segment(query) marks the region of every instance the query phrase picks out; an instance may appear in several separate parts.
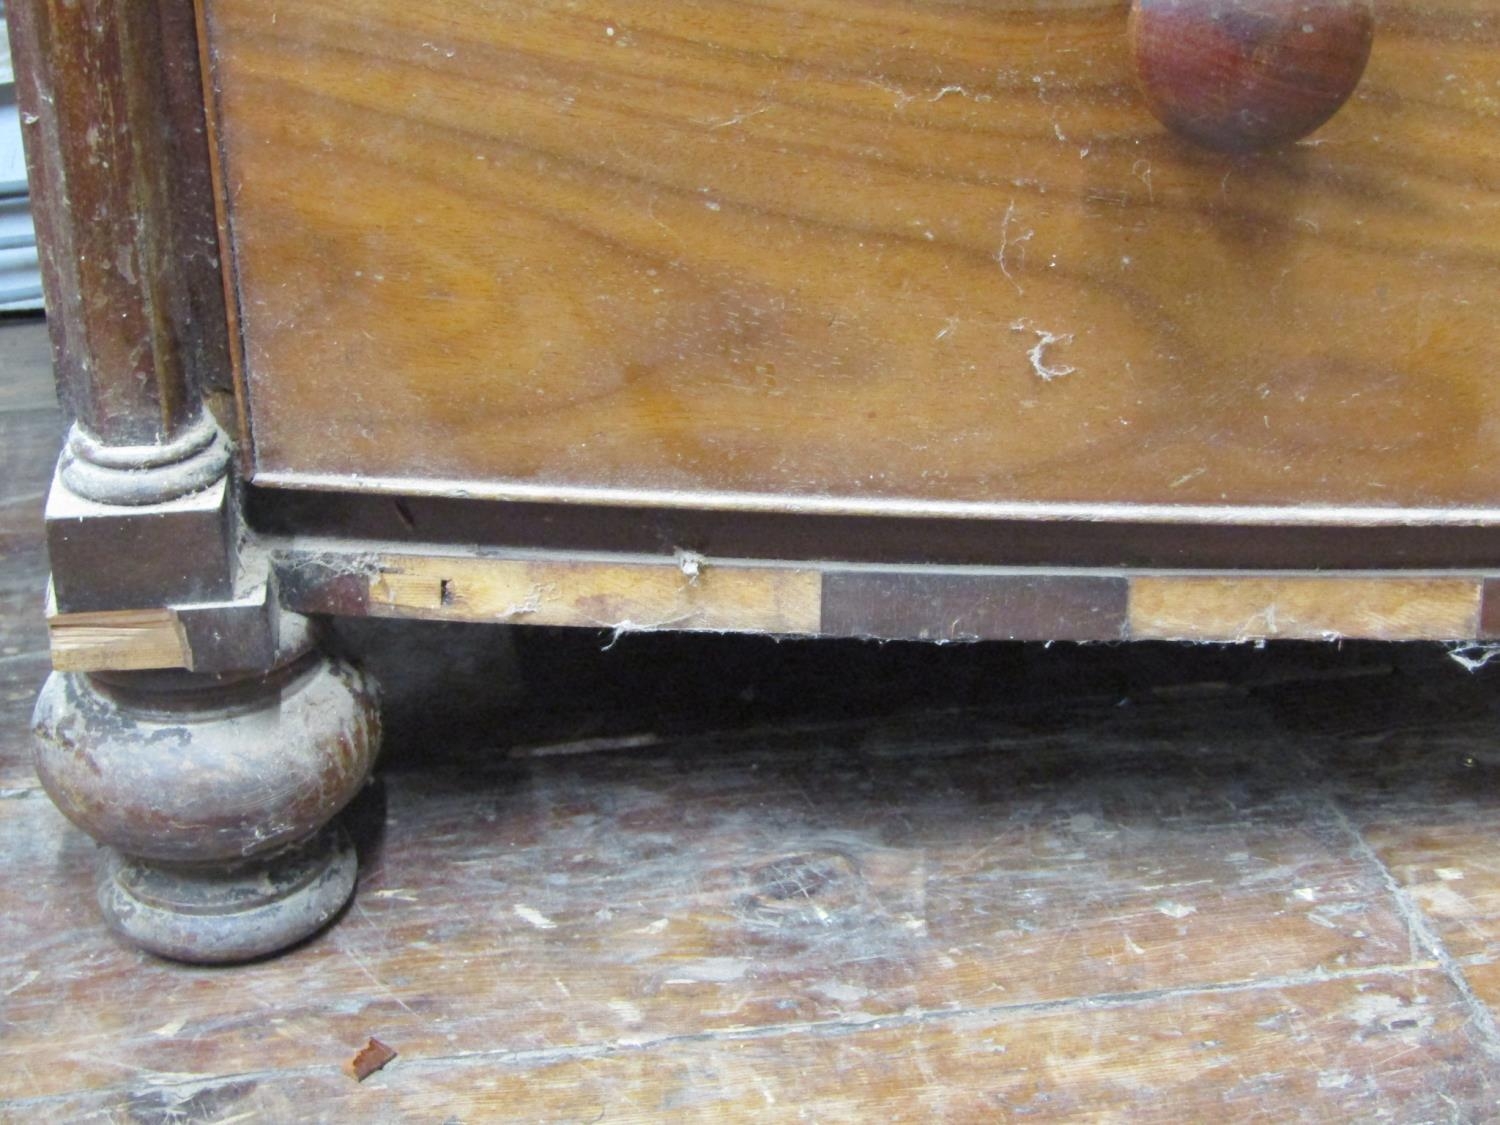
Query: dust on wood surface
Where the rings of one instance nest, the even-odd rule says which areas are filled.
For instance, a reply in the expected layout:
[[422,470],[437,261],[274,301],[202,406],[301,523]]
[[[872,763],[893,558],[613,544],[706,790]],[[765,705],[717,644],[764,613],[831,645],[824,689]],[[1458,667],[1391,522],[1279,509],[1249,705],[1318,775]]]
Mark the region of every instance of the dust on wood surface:
[[[358,898],[335,928],[279,959],[228,971],[173,967],[119,946],[102,931],[92,899],[92,845],[57,815],[29,772],[26,717],[47,665],[38,520],[50,455],[6,475],[0,500],[0,857],[0,1008],[7,1065],[0,1069],[0,1118],[182,1120],[744,1120],[803,1115],[813,1120],[1190,1119],[1487,1119],[1497,1112],[1500,876],[1494,864],[1496,672],[1466,675],[1434,647],[951,647],[631,636],[539,630],[491,628],[378,621],[344,626],[343,644],[368,654],[388,686],[391,741],[381,777],[352,810],[365,865]],[[4,432],[43,447],[60,433],[54,413],[0,412]],[[357,1086],[340,1069],[372,1037],[400,1055]]]
[[1308,142],[1248,158],[1209,153],[1170,134],[1153,118],[1134,81],[1124,0],[741,2],[704,0],[624,7],[604,0],[453,0],[438,7],[383,0],[307,0],[269,15],[259,0],[205,0],[258,469],[265,480],[348,488],[787,507],[1014,503],[1495,508],[1500,296],[1500,185],[1494,169],[1500,24],[1493,0],[1420,0],[1380,6],[1373,56],[1356,97]]

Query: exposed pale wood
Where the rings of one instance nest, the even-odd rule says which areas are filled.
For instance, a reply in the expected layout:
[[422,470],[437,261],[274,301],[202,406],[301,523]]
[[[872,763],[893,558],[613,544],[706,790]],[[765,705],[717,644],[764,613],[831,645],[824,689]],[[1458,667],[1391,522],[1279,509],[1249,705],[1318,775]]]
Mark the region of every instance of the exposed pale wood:
[[368,611],[375,615],[403,615],[437,619],[596,627],[629,631],[657,629],[755,631],[783,634],[815,634],[820,630],[821,580],[818,570],[719,566],[689,556],[652,562],[531,561],[414,556],[385,556],[369,584]]
[[[1429,647],[1170,651],[1162,646],[912,647],[628,637],[606,654],[592,638],[529,630],[531,693],[479,727],[458,717],[496,694],[496,674],[436,676],[441,656],[460,667],[492,631],[449,628],[404,647],[422,690],[396,693],[386,776],[355,824],[386,823],[381,839],[362,832],[367,864],[361,895],[340,927],[281,960],[223,973],[170,966],[118,946],[98,926],[90,874],[96,850],[58,815],[30,777],[27,715],[44,670],[39,659],[0,660],[0,957],[7,1065],[0,1069],[0,1117],[23,1119],[388,1119],[770,1117],[789,1106],[819,1119],[1110,1115],[1133,1120],[1290,1119],[1485,1120],[1495,1112],[1498,931],[1485,855],[1496,821],[1492,677],[1463,675]],[[36,512],[12,528],[0,589],[40,590],[44,572]],[[373,1035],[401,1056],[359,1087],[339,1067]],[[7,600],[0,611],[22,646],[42,646],[41,616]],[[0,512],[46,480],[45,458],[33,472],[0,478]],[[24,416],[54,438],[56,417]]]
[[1284,507],[1311,520],[1309,506],[1494,507],[1500,412],[1500,183],[1490,156],[1499,119],[1500,18],[1490,0],[1423,0],[1380,7],[1374,52],[1360,92],[1310,143],[1255,158],[1215,157],[1165,133],[1133,86],[1122,0],[694,2],[624,8],[597,0],[461,0],[438,8],[383,0],[312,0],[268,17],[258,0],[207,0],[259,468],[271,479],[376,487],[655,495],[703,504],[725,495],[857,503],[881,500]]
[[190,655],[175,613],[170,608],[49,615],[47,620],[53,667],[59,671],[76,672],[123,671],[188,667]]
[[[340,927],[279,960],[223,973],[167,965],[116,945],[98,926],[91,874],[96,849],[59,816],[31,778],[27,715],[45,669],[39,505],[59,430],[50,410],[1,416],[0,513],[0,971],[4,1032],[0,1118],[19,1120],[674,1119],[965,1120],[1490,1120],[1500,1091],[1500,886],[1490,854],[1500,807],[1494,740],[1496,674],[1463,675],[1434,646],[1214,648],[809,645],[701,637],[627,638],[606,654],[592,638],[529,630],[531,694],[482,725],[459,721],[472,700],[494,700],[496,674],[437,676],[440,655],[459,667],[494,631],[450,627],[402,650],[426,686],[398,697],[384,780],[356,816],[366,860],[363,890]],[[372,1035],[401,1056],[358,1087],[339,1068]]]
[[766,567],[693,555],[625,557],[604,561],[559,552],[539,557],[476,557],[430,552],[370,556],[362,545],[304,547],[284,542],[277,547],[284,599],[299,612],[635,630],[682,629],[944,641],[997,639],[1254,641],[1276,639],[1467,640],[1484,636],[1480,613],[1486,579],[1482,575],[1334,573],[1313,574],[1085,572],[1053,569],[845,566],[835,562]]
[[278,628],[275,620],[280,610],[265,582],[249,587],[237,601],[118,611],[59,612],[49,589],[47,621],[53,667],[66,672],[106,672],[157,669],[180,669],[209,674],[260,672],[277,665]]
[[1351,637],[1386,640],[1435,639],[1467,639],[1479,636],[1480,581],[1473,578],[1390,578],[1366,576],[1275,577],[1231,576],[1137,576],[1130,583],[1130,634],[1133,639],[1230,640],[1285,638],[1320,639]]

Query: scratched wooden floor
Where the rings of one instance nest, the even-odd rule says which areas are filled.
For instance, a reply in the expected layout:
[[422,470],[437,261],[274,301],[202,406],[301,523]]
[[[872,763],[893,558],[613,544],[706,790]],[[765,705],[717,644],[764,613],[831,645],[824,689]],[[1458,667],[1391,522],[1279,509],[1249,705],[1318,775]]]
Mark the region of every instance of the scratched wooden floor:
[[[352,813],[366,858],[358,900],[336,928],[278,960],[226,971],[170,966],[118,946],[101,931],[91,900],[91,845],[52,810],[26,764],[26,717],[42,676],[40,500],[59,433],[36,325],[0,327],[0,1118],[17,1121],[952,1120],[1488,1120],[1500,1116],[1500,749],[1500,669],[1469,676],[1437,648],[922,648],[637,637],[535,632],[516,637],[522,683],[504,632],[453,628],[401,633],[404,675],[392,674],[391,743],[381,775]],[[401,1052],[389,1068],[356,1086],[339,1066],[372,1034]],[[347,631],[353,647],[378,645],[384,626]]]

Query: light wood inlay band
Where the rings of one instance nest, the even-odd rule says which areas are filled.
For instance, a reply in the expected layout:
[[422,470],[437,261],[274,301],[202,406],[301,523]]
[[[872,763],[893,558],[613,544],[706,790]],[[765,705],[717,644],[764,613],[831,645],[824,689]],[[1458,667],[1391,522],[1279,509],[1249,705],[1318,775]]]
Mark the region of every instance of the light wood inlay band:
[[369,611],[372,615],[648,630],[664,629],[816,634],[821,623],[821,577],[816,570],[719,566],[686,555],[662,562],[533,561],[402,556],[385,557],[369,588]]
[[82,613],[50,616],[48,622],[53,668],[62,672],[129,671],[186,667],[189,660],[188,650],[174,610],[156,609]]
[[1464,639],[1478,636],[1482,583],[1475,578],[1288,577],[1220,576],[1135,577],[1130,586],[1130,634],[1133,639],[1216,640],[1361,638],[1387,640]]
[[[689,555],[652,560],[474,558],[393,554],[364,559],[364,574],[323,566],[322,575],[282,584],[289,608],[303,612],[646,631],[712,631],[915,640],[1168,640],[1226,642],[1285,639],[1468,640],[1495,634],[1482,615],[1483,591],[1495,583],[1480,576],[1188,574],[1090,573],[764,566],[720,562]],[[176,609],[49,616],[54,665],[60,670],[85,672],[190,666],[191,657]],[[359,586],[359,597],[348,598],[349,583]]]

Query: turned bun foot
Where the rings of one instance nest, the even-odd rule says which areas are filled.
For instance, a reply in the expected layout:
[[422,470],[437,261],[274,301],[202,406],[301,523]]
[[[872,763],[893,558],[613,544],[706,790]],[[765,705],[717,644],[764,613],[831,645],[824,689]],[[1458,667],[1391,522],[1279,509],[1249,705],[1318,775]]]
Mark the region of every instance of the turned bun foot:
[[159,955],[187,961],[220,962],[252,959],[291,945],[315,932],[335,915],[355,888],[355,856],[341,831],[326,826],[363,786],[379,743],[378,701],[370,679],[350,664],[306,650],[287,654],[283,664],[263,675],[232,677],[200,676],[178,672],[93,676],[53,674],[43,688],[35,713],[35,764],[44,787],[66,817],[108,848],[100,868],[99,900],[110,925],[127,939]]
[[98,901],[110,928],[137,946],[169,959],[202,963],[234,963],[253,959],[285,948],[320,930],[339,913],[354,891],[357,874],[356,854],[345,832],[336,825],[324,829],[309,841],[241,865],[178,866],[153,864],[104,848],[98,868]]

